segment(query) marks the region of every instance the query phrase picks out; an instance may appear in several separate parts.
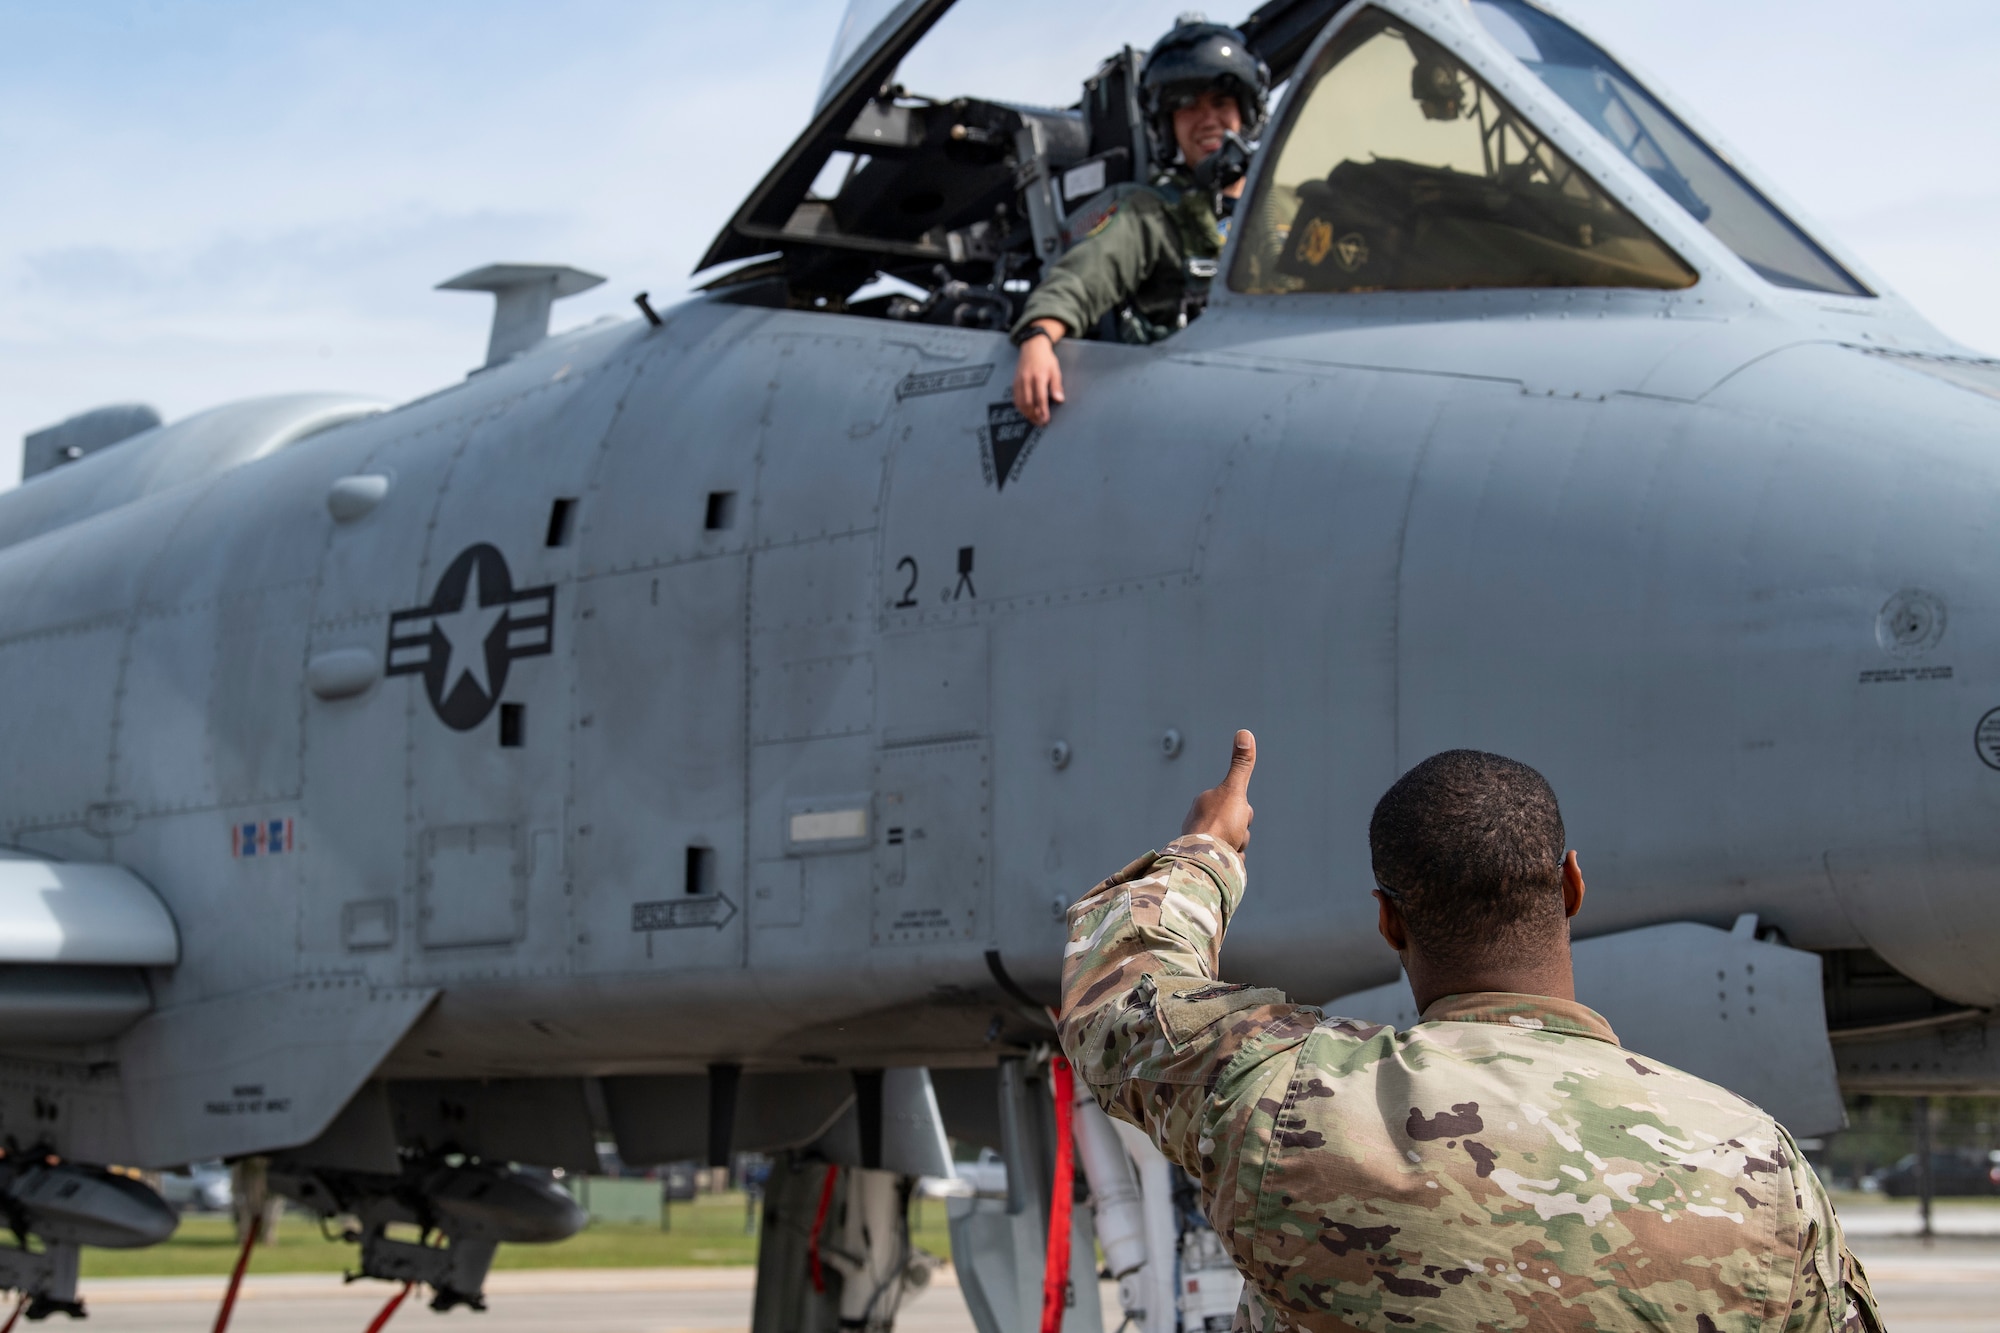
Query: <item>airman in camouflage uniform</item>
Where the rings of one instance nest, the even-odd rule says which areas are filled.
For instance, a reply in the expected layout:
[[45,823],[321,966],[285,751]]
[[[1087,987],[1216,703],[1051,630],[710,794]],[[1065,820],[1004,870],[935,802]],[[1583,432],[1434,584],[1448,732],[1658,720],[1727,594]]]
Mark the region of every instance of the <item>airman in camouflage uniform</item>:
[[[1230,836],[1199,830],[1131,863],[1070,908],[1061,1045],[1106,1111],[1138,1126],[1200,1182],[1208,1216],[1246,1279],[1236,1330],[1681,1330],[1698,1333],[1880,1333],[1880,1315],[1826,1195],[1790,1136],[1764,1112],[1728,1091],[1624,1049],[1604,1019],[1574,1000],[1498,992],[1443,995],[1406,1031],[1323,1014],[1269,989],[1218,981],[1219,946],[1245,892],[1245,866]],[[1248,787],[1240,732],[1238,763],[1219,792]]]

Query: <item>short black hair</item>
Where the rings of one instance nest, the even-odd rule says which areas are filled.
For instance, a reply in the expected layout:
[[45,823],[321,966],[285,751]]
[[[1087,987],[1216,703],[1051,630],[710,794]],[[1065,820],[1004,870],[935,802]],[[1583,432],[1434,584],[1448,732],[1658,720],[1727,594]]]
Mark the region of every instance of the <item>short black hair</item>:
[[1449,967],[1475,964],[1497,952],[1539,948],[1567,936],[1561,886],[1566,834],[1555,794],[1539,771],[1498,754],[1462,749],[1438,753],[1412,768],[1393,784],[1376,805],[1368,828],[1371,857],[1376,882],[1402,910],[1414,946],[1431,962]]

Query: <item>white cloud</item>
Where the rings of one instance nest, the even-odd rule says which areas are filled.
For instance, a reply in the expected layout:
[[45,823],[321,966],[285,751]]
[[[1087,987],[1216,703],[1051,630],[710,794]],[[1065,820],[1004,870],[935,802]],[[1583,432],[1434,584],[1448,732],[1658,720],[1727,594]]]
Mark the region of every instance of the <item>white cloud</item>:
[[[749,0],[721,7],[634,0],[427,0],[426,4],[109,0],[65,6],[0,3],[0,451],[0,478],[11,476],[21,434],[103,401],[153,401],[170,419],[229,398],[307,388],[352,389],[398,400],[436,388],[477,363],[485,342],[487,299],[430,290],[441,279],[490,260],[566,262],[607,275],[606,285],[558,306],[558,327],[628,311],[639,288],[669,299],[729,213],[805,123],[838,19],[840,0]],[[1622,55],[1673,89],[1850,248],[1958,338],[2000,349],[2000,280],[1987,256],[2000,205],[1981,168],[2000,159],[2000,123],[1984,114],[1985,73],[2000,60],[2000,12],[1963,0],[1886,11],[1847,0],[1807,7],[1773,0],[1571,0],[1566,7]],[[939,37],[959,53],[908,70],[911,84],[936,95],[1013,90],[1023,100],[1058,100],[1118,41],[1149,42],[1179,0],[1111,0],[1095,6],[981,0],[1000,21],[953,15]]]
[[605,286],[558,306],[558,328],[629,310],[639,288],[670,297],[728,214],[804,122],[838,5],[754,0],[718,11],[622,0],[559,6],[436,0],[421,7],[114,3],[54,10],[0,4],[0,168],[11,207],[0,213],[0,477],[14,474],[21,434],[104,401],[150,400],[170,419],[229,398],[306,388],[350,389],[399,400],[439,387],[478,363],[491,301],[430,290],[437,282],[489,260],[563,261],[607,275]]

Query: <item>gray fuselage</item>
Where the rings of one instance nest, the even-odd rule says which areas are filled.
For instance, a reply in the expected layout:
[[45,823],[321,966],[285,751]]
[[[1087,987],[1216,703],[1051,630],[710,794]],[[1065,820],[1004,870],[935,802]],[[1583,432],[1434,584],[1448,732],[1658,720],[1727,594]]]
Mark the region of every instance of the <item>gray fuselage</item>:
[[[1233,727],[1260,733],[1252,890],[1223,955],[1226,972],[1318,999],[1390,979],[1395,960],[1374,934],[1365,828],[1375,798],[1410,763],[1450,746],[1504,751],[1550,776],[1591,887],[1579,934],[1756,912],[1801,949],[1871,948],[1945,998],[2000,1003],[1999,777],[1974,732],[2000,697],[1993,600],[2000,403],[1940,375],[1958,364],[1878,354],[1831,316],[1705,307],[1694,293],[1469,293],[1227,302],[1164,346],[1066,345],[1068,404],[1030,438],[1002,420],[1013,356],[1001,335],[695,299],[666,319],[570,334],[459,386],[0,548],[0,836],[30,852],[126,865],[158,890],[181,929],[182,963],[152,977],[161,1010],[304,977],[442,990],[382,1073],[437,1076],[980,1062],[1015,1014],[990,962],[1032,996],[1054,999],[1066,902],[1174,830],[1187,798],[1220,774]],[[499,554],[514,602],[482,564],[484,661],[438,667],[468,729],[449,726],[422,670],[451,640],[425,637],[446,571],[480,543]],[[342,523],[326,503],[338,479],[387,477],[380,504]],[[326,698],[306,681],[342,652],[363,674]],[[1892,620],[1912,596],[1936,625],[1898,639]],[[38,481],[0,499],[0,529],[33,498]],[[244,828],[279,840],[243,855]]]

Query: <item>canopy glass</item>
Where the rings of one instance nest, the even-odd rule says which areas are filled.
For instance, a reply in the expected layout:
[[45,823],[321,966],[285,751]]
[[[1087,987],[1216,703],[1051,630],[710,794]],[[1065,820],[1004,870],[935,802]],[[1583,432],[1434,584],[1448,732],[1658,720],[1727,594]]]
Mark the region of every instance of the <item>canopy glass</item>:
[[1473,0],[1472,9],[1487,31],[1693,217],[1711,231],[1763,278],[1779,286],[1851,296],[1873,295],[1600,48],[1554,16],[1522,0]]
[[1522,287],[1685,288],[1696,273],[1461,62],[1411,24],[1371,8],[1348,21],[1303,78],[1303,90],[1249,210],[1230,278],[1236,290],[1258,293],[1397,291]]

